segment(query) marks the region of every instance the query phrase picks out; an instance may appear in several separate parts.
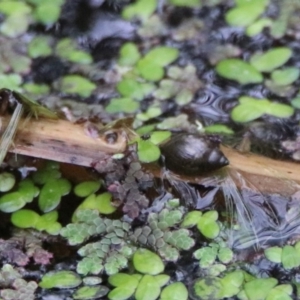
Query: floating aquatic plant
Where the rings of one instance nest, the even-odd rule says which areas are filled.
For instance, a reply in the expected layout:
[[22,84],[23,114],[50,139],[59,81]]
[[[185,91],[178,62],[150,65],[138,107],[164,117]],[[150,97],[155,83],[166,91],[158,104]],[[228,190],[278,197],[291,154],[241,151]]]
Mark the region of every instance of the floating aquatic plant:
[[20,231],[15,232],[13,237],[9,239],[5,240],[0,239],[0,257],[10,263],[16,264],[18,266],[24,266],[28,264],[31,258],[37,264],[46,265],[50,263],[50,259],[54,256],[52,254],[42,248],[43,241],[47,238],[42,236],[40,237],[35,236],[31,231],[24,231],[20,230]]
[[217,73],[221,76],[228,79],[234,80],[240,83],[240,84],[244,84],[259,83],[263,81],[263,77],[261,73],[248,63],[240,59],[231,58],[220,61],[217,65],[216,68]]
[[185,229],[175,229],[173,228],[181,222],[183,217],[183,213],[181,209],[169,209],[165,208],[159,213],[150,213],[147,220],[147,225],[140,227],[136,228],[130,238],[133,242],[149,246],[156,250],[163,257],[167,260],[176,261],[179,257],[179,250],[187,250],[194,246],[194,240],[190,236],[189,230]]
[[247,26],[251,25],[264,11],[269,1],[267,0],[261,1],[254,0],[250,1],[236,1],[236,6],[228,11],[226,14],[226,21],[232,26],[244,27]]
[[256,119],[266,114],[281,118],[288,118],[294,114],[294,109],[290,106],[285,104],[273,102],[267,99],[258,99],[246,96],[239,97],[239,104],[232,110],[231,115],[232,119],[237,122],[248,122]]
[[100,189],[101,185],[101,182],[99,181],[85,181],[78,184],[74,187],[74,192],[76,196],[81,197],[86,197],[96,192]]
[[135,17],[143,21],[145,21],[153,14],[157,7],[157,0],[136,0],[135,3],[128,5],[123,9],[122,14],[123,18],[129,20],[134,18]]
[[82,282],[82,280],[80,276],[76,273],[72,271],[52,271],[54,272],[49,272],[44,275],[41,280],[39,284],[40,287],[45,289],[58,288],[73,288],[79,286]]
[[263,53],[259,53],[252,55],[249,62],[254,68],[260,72],[270,72],[277,68],[282,66],[283,65],[290,59],[292,55],[292,51],[290,48],[286,47],[276,47],[278,48],[273,48]]

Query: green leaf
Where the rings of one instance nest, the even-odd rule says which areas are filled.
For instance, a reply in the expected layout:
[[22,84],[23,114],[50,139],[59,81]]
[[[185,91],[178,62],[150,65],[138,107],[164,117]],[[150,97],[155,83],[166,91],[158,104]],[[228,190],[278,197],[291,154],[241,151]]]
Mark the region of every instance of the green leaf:
[[6,192],[12,189],[15,184],[15,178],[13,174],[7,172],[3,172],[1,173],[0,174],[0,192]]
[[36,36],[36,37],[32,39],[28,46],[28,53],[31,58],[35,58],[43,56],[49,56],[52,52],[52,50],[49,44],[51,42],[50,41],[49,37],[45,36]]
[[177,59],[179,55],[179,50],[171,47],[164,46],[160,46],[155,48],[151,50],[145,55],[143,59],[148,61],[158,66],[163,67],[167,66],[168,65]]
[[43,3],[41,2],[36,8],[34,12],[34,16],[36,19],[38,21],[44,24],[45,25],[50,25],[56,22],[58,19],[60,15],[61,10],[60,6],[55,3],[47,2]]
[[204,128],[206,133],[213,133],[228,134],[232,134],[235,132],[232,129],[225,125],[221,124],[215,124],[213,125],[207,126]]
[[125,97],[129,97],[137,100],[141,100],[149,94],[155,89],[155,85],[154,85],[150,83],[141,83],[136,81],[136,79],[129,78],[125,78],[117,84],[117,89],[120,94]]
[[131,20],[132,18],[136,17],[142,20],[143,21],[145,21],[153,14],[157,7],[157,0],[137,0],[135,3],[128,5],[123,9],[122,13],[122,17],[127,20]]
[[225,78],[237,81],[241,84],[246,84],[259,83],[263,81],[263,76],[252,66],[248,63],[243,61],[243,60],[231,58],[232,59],[226,59],[219,62],[216,67],[216,70],[219,75]]
[[226,14],[225,17],[227,23],[232,26],[243,27],[247,26],[251,24],[264,12],[265,8],[265,7],[264,3],[254,2],[256,3],[249,3],[248,5],[238,6],[229,10]]
[[39,195],[38,204],[41,211],[46,212],[50,212],[50,211],[55,209],[59,204],[61,200],[61,191],[59,187],[58,186],[58,180],[60,179],[54,179],[49,181],[48,181],[42,188]]
[[293,289],[292,285],[288,284],[282,284],[273,288],[268,295],[266,299],[267,300],[292,300],[293,298],[289,296],[292,295],[293,291]]
[[19,192],[11,192],[1,196],[0,201],[0,211],[8,213],[10,213],[18,210],[25,206],[26,202],[23,195]]
[[0,74],[0,89],[5,88],[10,90],[19,91],[22,89],[18,86],[20,86],[22,82],[22,79],[20,75],[16,74]]
[[134,253],[133,258],[133,264],[135,269],[139,272],[145,274],[156,275],[164,271],[164,265],[160,257],[156,254],[146,249],[140,248]]
[[171,132],[169,131],[153,131],[150,136],[150,143],[151,141],[154,145],[158,145],[167,140],[171,136]]
[[282,264],[285,269],[290,269],[295,268],[300,266],[300,255],[298,251],[293,247],[289,245],[283,246],[281,258]]
[[77,49],[77,44],[74,40],[67,38],[65,38],[60,40],[56,46],[56,52],[58,56],[72,62],[84,64],[89,64],[92,62],[92,58],[90,54],[84,51]]
[[21,228],[34,228],[37,222],[39,221],[40,217],[35,211],[27,209],[20,209],[22,210],[15,211],[11,216],[11,221],[14,226]]
[[126,43],[121,47],[120,52],[120,57],[118,61],[118,64],[122,66],[131,66],[135,65],[140,58],[141,56],[139,52],[138,47],[133,43]]
[[89,97],[96,88],[96,84],[95,84],[89,80],[81,76],[77,75],[67,75],[62,78],[61,83],[61,91],[67,94],[76,94],[82,97]]
[[246,294],[249,300],[261,300],[266,298],[269,293],[272,289],[272,288],[276,286],[278,282],[276,279],[272,278],[258,278],[260,279],[255,279],[249,282],[245,283],[244,288]]
[[31,12],[31,8],[30,7],[27,3],[19,1],[1,1],[0,4],[0,12],[6,15],[17,14],[27,14]]
[[74,193],[79,197],[86,197],[98,191],[101,186],[101,183],[98,181],[86,181],[78,184],[74,187]]
[[107,294],[109,290],[107,287],[99,285],[95,285],[97,286],[84,286],[78,289],[73,295],[73,299],[82,300],[96,299],[101,298]]
[[215,238],[219,235],[220,231],[220,227],[219,227],[218,223],[211,218],[202,216],[199,221],[197,225],[198,230],[206,237],[210,239],[214,239]]
[[220,292],[220,298],[229,298],[234,296],[238,294],[244,281],[244,275],[242,271],[238,270],[237,271],[231,272],[225,275],[221,280],[222,288]]
[[111,300],[124,300],[128,299],[134,294],[135,290],[135,287],[133,290],[132,288],[125,285],[122,285],[114,289],[108,294],[108,298]]
[[110,214],[116,211],[117,207],[112,205],[112,194],[111,194],[107,192],[105,193],[103,193],[97,196],[95,200],[97,204],[97,208],[100,213],[105,214]]
[[74,272],[70,271],[55,271],[47,273],[43,276],[41,281],[39,284],[40,287],[45,289],[58,288],[72,288],[76,287],[80,285],[82,281],[79,275]]
[[250,97],[244,96],[239,98],[240,105],[237,105],[231,112],[231,118],[236,122],[241,122],[243,123],[255,120],[256,119],[261,117],[266,112],[266,108],[269,104],[269,100],[265,99],[258,99]]
[[276,85],[281,86],[289,85],[296,81],[299,77],[300,71],[298,68],[294,67],[290,67],[279,70],[276,70],[271,73],[271,77],[273,81],[274,81]]
[[247,27],[246,32],[247,35],[251,37],[252,37],[261,33],[265,27],[271,27],[272,23],[273,25],[273,20],[268,18],[261,18],[255,22]]
[[204,277],[206,278],[198,279],[194,282],[193,289],[192,293],[197,297],[196,299],[206,300],[210,300],[215,299],[213,300],[219,299],[218,295],[222,287],[220,278],[212,277]]
[[200,211],[192,211],[188,213],[187,213],[184,218],[180,226],[180,227],[185,228],[189,228],[195,226],[199,221],[202,215],[202,212]]
[[218,253],[218,257],[221,262],[225,264],[229,263],[233,258],[234,254],[232,250],[229,248],[220,248],[219,252]]
[[188,298],[188,291],[184,284],[180,282],[175,282],[164,288],[161,293],[160,299],[163,300],[187,300]]
[[154,277],[150,275],[144,275],[140,281],[136,290],[135,295],[135,299],[138,300],[153,300],[157,299],[160,294],[160,287]]
[[162,287],[167,284],[170,280],[170,276],[165,274],[161,274],[154,276],[154,277],[160,287]]
[[202,2],[201,0],[169,0],[169,2],[173,5],[181,7],[189,7],[196,8],[200,6],[201,6]]
[[109,104],[105,107],[106,112],[111,113],[118,113],[122,112],[127,113],[132,113],[136,112],[139,108],[139,103],[130,98],[115,98],[111,99]]
[[294,108],[288,105],[279,103],[271,102],[270,101],[270,105],[267,108],[265,113],[266,113],[273,116],[281,118],[286,118],[291,117],[294,113]]
[[256,69],[261,72],[270,72],[286,63],[291,57],[292,55],[292,51],[290,48],[284,47],[279,47],[271,49],[265,53],[261,53],[253,55],[250,59],[250,64]]
[[142,140],[142,139],[138,141],[138,152],[137,150],[138,157],[141,162],[148,163],[153,162],[159,159],[161,153],[159,147],[153,144],[151,141],[147,140]]
[[142,77],[147,80],[152,81],[156,81],[161,80],[164,76],[164,68],[156,64],[152,61],[148,59],[143,58],[139,60],[137,64],[137,70]]

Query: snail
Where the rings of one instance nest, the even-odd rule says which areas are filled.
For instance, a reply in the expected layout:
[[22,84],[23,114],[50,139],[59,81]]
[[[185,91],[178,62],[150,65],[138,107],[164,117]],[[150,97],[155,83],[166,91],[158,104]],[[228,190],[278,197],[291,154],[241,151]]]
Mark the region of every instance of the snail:
[[163,157],[162,162],[166,168],[176,173],[183,175],[190,175],[194,176],[198,175],[202,175],[209,172],[217,170],[229,164],[228,160],[219,148],[220,141],[214,137],[191,133],[180,133],[174,135],[167,141],[160,146],[160,149]]

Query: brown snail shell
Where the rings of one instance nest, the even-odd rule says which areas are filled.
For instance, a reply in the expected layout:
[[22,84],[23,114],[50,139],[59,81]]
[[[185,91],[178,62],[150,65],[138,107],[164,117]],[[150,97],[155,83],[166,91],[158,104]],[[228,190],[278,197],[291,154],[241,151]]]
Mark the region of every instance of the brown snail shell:
[[229,164],[228,160],[219,148],[220,142],[213,138],[208,136],[197,134],[181,133],[173,136],[167,142],[163,143],[160,147],[163,158],[163,163],[166,168],[179,174],[186,175],[202,175],[221,168]]

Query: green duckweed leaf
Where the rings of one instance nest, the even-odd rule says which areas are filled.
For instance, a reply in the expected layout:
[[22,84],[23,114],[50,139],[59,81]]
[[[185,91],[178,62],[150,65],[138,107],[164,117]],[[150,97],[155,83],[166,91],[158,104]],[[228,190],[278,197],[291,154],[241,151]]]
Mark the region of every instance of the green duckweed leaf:
[[125,300],[129,298],[134,294],[135,290],[135,287],[133,290],[129,285],[129,287],[125,285],[122,285],[114,289],[108,294],[108,298],[111,300]]
[[84,51],[79,50],[75,41],[71,39],[67,38],[63,39],[61,39],[56,46],[55,50],[58,56],[67,60],[71,62],[83,64],[89,64],[92,62],[92,58],[90,54]]
[[292,300],[293,298],[289,296],[291,295],[293,291],[293,287],[291,285],[287,284],[283,284],[275,287],[271,290],[266,299],[267,300]]
[[27,3],[23,2],[15,1],[1,1],[0,4],[0,12],[6,15],[17,14],[26,14],[31,12],[31,8],[30,7]]
[[86,181],[78,184],[74,187],[74,193],[79,197],[86,197],[98,191],[101,186],[101,184],[98,180],[98,182],[94,181]]
[[265,299],[271,290],[276,286],[278,282],[276,279],[272,278],[258,278],[260,279],[255,279],[249,282],[245,283],[244,288],[246,294],[249,300],[258,300]]
[[96,88],[96,84],[95,84],[89,80],[81,76],[77,75],[67,75],[62,78],[60,87],[62,91],[63,92],[67,94],[76,94],[82,97],[89,97]]
[[270,103],[266,108],[266,109],[265,113],[276,117],[282,118],[286,118],[291,117],[294,113],[294,108],[288,105],[279,103],[271,102]]
[[140,281],[136,290],[135,295],[135,299],[138,300],[153,300],[157,299],[160,294],[161,290],[159,285],[153,276],[149,275],[144,275]]
[[154,276],[154,277],[160,287],[162,287],[166,285],[169,281],[170,280],[170,276],[165,274],[161,274]]
[[171,47],[164,46],[160,46],[155,48],[151,50],[145,55],[143,59],[148,61],[158,66],[163,67],[164,67],[175,61],[178,58],[179,54],[179,50]]
[[127,20],[129,20],[135,17],[139,18],[143,21],[145,21],[153,14],[157,7],[157,0],[137,0],[135,3],[128,5],[123,9],[122,13],[122,17]]
[[261,33],[265,27],[271,27],[271,26],[273,22],[271,19],[267,18],[261,18],[252,24],[248,26],[246,30],[246,34],[251,37],[252,37]]
[[206,133],[213,133],[228,134],[232,134],[235,132],[232,129],[225,125],[221,124],[213,124],[215,125],[211,125],[204,128]]
[[259,83],[263,81],[263,77],[261,73],[259,72],[252,66],[248,63],[240,59],[230,58],[232,59],[226,59],[219,62],[216,67],[216,70],[219,75],[225,78],[237,81],[241,84],[250,84]]
[[116,211],[117,208],[116,207],[112,205],[112,194],[111,194],[108,192],[104,193],[103,193],[97,196],[95,201],[97,202],[97,208],[100,213],[105,214],[110,214]]
[[159,147],[153,144],[151,141],[147,140],[142,140],[142,139],[138,141],[138,152],[137,150],[138,157],[141,162],[148,163],[153,162],[159,159],[161,153]]
[[154,145],[158,145],[167,140],[171,136],[171,132],[169,131],[153,131],[150,136],[150,143],[151,141]]
[[289,67],[280,70],[276,70],[271,73],[271,77],[273,81],[276,85],[282,86],[289,85],[296,81],[299,77],[300,71],[298,68],[294,67]]
[[7,172],[3,172],[1,173],[0,174],[0,192],[6,192],[12,189],[15,184],[15,178],[13,174]]
[[300,98],[298,95],[297,97],[291,100],[291,105],[296,108],[299,109],[300,109]]
[[137,287],[139,280],[135,277],[131,275],[124,273],[119,273],[109,276],[108,281],[112,286],[116,287],[124,285],[131,287],[133,289],[135,289]]
[[162,111],[160,107],[156,106],[151,106],[153,107],[149,107],[146,112],[137,114],[136,118],[139,120],[144,121],[146,121],[153,118],[160,116],[162,113]]
[[215,300],[219,299],[218,295],[222,287],[221,280],[220,278],[212,277],[207,277],[202,279],[198,279],[194,282],[193,289],[193,294],[199,298],[197,299],[206,300],[210,300],[214,299]]
[[41,281],[39,284],[40,287],[45,289],[58,288],[72,288],[76,287],[80,285],[82,281],[79,275],[74,272],[70,271],[52,271],[54,272],[49,272],[43,276]]
[[48,224],[48,226],[46,226],[45,230],[48,234],[53,235],[58,235],[60,233],[62,226],[59,222],[56,222]]
[[52,50],[49,44],[51,42],[50,41],[49,37],[45,36],[36,36],[36,37],[32,39],[28,46],[28,53],[31,58],[35,58],[43,56],[47,56],[51,54],[52,52]]
[[251,1],[248,5],[236,6],[236,7],[229,10],[226,14],[225,18],[227,23],[232,26],[243,27],[247,26],[251,24],[263,13],[265,9],[265,5],[263,2],[259,3],[260,2],[251,3]]
[[18,191],[14,192],[8,193],[0,197],[0,211],[8,213],[10,213],[18,210],[25,206],[26,202],[23,195],[19,192]]
[[73,295],[73,299],[82,300],[96,299],[101,298],[106,295],[109,291],[109,290],[107,287],[99,285],[95,285],[97,286],[84,286],[78,289]]
[[117,84],[117,89],[120,94],[125,97],[129,97],[137,100],[141,100],[148,95],[155,89],[155,85],[154,85],[150,83],[141,83],[136,81],[136,79],[129,78],[125,78]]
[[62,196],[60,188],[58,187],[58,183],[59,179],[54,179],[47,182],[46,183],[42,188],[39,195],[38,204],[41,211],[45,212],[45,213],[55,209],[59,204],[61,200],[61,196]]
[[188,298],[188,291],[184,284],[180,282],[176,282],[169,285],[162,290],[160,297],[161,300],[187,300]]
[[292,50],[286,47],[278,47],[267,51],[267,52],[255,54],[250,59],[250,64],[257,70],[261,72],[270,72],[286,63],[291,57],[292,55]]
[[181,7],[190,7],[195,8],[201,6],[202,1],[200,0],[169,0],[169,2],[173,5]]
[[33,172],[32,178],[34,182],[34,183],[39,184],[41,185],[46,183],[47,181],[51,181],[51,180],[60,178],[61,176],[60,170],[54,169],[43,168],[34,173]]
[[275,247],[271,247],[264,250],[264,253],[268,260],[269,260],[275,263],[281,263],[282,252],[282,248],[277,246],[273,246]]
[[290,269],[295,268],[300,266],[300,254],[293,246],[287,245],[282,248],[282,254],[281,258],[282,264],[285,269]]
[[248,122],[256,119],[260,117],[265,114],[266,109],[264,108],[269,105],[269,101],[266,99],[257,99],[250,97],[244,96],[239,98],[239,100],[240,104],[238,105],[232,110],[231,114],[231,118],[236,122]]
[[40,2],[38,6],[35,8],[34,12],[34,16],[37,21],[40,22],[45,25],[50,25],[56,22],[58,19],[60,15],[61,10],[60,6],[55,3],[51,3],[50,1],[46,1],[43,3],[44,2]]
[[131,66],[135,65],[140,58],[141,56],[139,52],[138,47],[133,43],[126,43],[121,47],[120,52],[120,57],[118,61],[118,64],[122,66]]
[[10,15],[5,19],[5,20],[0,26],[0,32],[4,35],[11,38],[15,38],[25,33],[28,29],[30,21],[30,14],[19,13],[15,13]]
[[109,104],[105,107],[106,112],[111,113],[118,113],[122,112],[127,113],[132,113],[136,112],[139,108],[139,103],[130,98],[115,98],[111,99]]
[[21,86],[22,80],[22,79],[20,75],[16,74],[0,74],[0,89],[3,88],[16,91],[21,91],[20,84]]
[[23,84],[23,86],[22,86],[25,91],[31,94],[38,95],[45,95],[49,93],[50,89],[50,87],[48,85],[44,84],[26,83],[27,84]]
[[161,80],[164,76],[164,68],[156,64],[152,61],[148,59],[143,58],[139,60],[137,64],[137,69],[140,75],[145,79],[151,81],[156,81]]
[[215,211],[212,211],[205,213],[200,219],[197,225],[198,230],[206,237],[210,239],[214,239],[215,238],[219,235],[220,229],[220,228],[217,222],[216,221],[215,216],[218,217],[218,213]]
[[187,213],[184,218],[180,226],[180,227],[185,228],[190,228],[196,225],[199,221],[202,215],[202,212],[200,211],[192,211],[188,213]]
[[35,228],[36,223],[39,221],[40,217],[35,211],[27,209],[20,209],[22,210],[15,211],[11,216],[11,220],[12,224],[19,228]]
[[140,248],[134,253],[133,258],[133,264],[135,269],[139,272],[145,274],[156,275],[163,272],[164,270],[164,265],[160,257],[156,254],[146,249]]
[[220,299],[233,297],[234,296],[238,294],[244,281],[244,275],[242,271],[238,270],[237,271],[231,272],[225,275],[221,280],[222,289],[221,289],[219,294],[220,298]]

